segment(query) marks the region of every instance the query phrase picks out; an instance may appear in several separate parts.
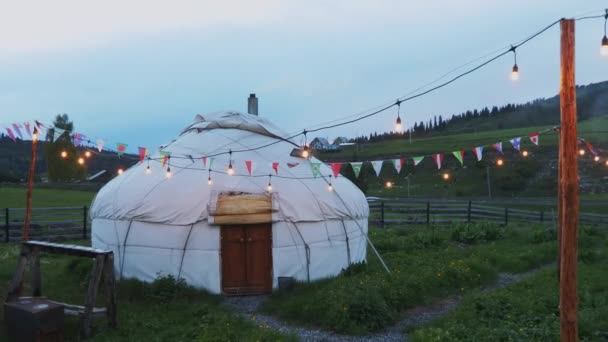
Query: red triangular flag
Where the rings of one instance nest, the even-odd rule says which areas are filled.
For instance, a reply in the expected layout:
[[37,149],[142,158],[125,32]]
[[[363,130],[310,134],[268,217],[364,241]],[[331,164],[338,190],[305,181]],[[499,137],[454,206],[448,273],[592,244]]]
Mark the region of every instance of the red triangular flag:
[[275,172],[275,175],[278,175],[278,171],[279,163],[277,162],[273,162],[272,164],[272,168]]
[[147,153],[147,148],[143,147],[138,147],[139,151],[139,155],[140,161],[141,162],[144,160]]
[[9,137],[15,142],[16,142],[16,138],[13,133],[11,129],[7,127],[5,127],[5,129],[7,132]]
[[251,177],[252,171],[252,161],[248,160],[249,161],[245,161],[246,166],[249,174]]
[[330,164],[334,177],[336,177],[337,178],[340,173],[341,167],[342,167],[342,163],[332,163]]
[[203,164],[206,169],[207,158],[206,156],[203,156],[202,159]]
[[538,146],[539,144],[539,133],[537,132],[530,134],[529,137],[532,143],[533,143]]
[[30,127],[30,123],[28,122],[24,122],[24,126],[27,133],[30,137],[32,137],[32,133]]
[[299,165],[299,163],[287,163],[287,165],[290,169],[291,168],[295,167]]
[[441,169],[442,162],[444,155],[442,154],[435,154],[432,156],[434,161],[438,168],[439,169]]

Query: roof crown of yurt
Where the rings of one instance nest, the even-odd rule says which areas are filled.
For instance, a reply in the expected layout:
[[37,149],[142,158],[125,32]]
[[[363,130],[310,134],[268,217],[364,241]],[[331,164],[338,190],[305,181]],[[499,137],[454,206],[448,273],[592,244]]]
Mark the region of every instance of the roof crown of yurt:
[[172,141],[113,179],[100,190],[91,206],[92,242],[94,247],[113,250],[115,257],[115,269],[118,277],[153,281],[160,276],[172,276],[214,293],[235,294],[250,294],[267,293],[277,288],[282,280],[305,282],[335,276],[352,264],[366,261],[367,236],[369,208],[364,194],[349,180],[332,172],[331,168],[312,156],[303,156],[301,146],[287,139],[287,135],[269,121],[258,116],[258,98],[252,93],[248,100],[248,114],[231,111],[199,115]]

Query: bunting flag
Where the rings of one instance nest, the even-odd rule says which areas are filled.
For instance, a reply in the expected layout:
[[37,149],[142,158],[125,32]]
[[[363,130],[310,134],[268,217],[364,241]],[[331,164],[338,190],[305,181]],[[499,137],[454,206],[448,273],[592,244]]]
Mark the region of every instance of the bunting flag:
[[501,154],[505,154],[503,152],[502,146],[502,142],[498,142],[494,144],[493,143],[493,147]]
[[215,159],[216,158],[212,157],[210,158],[209,159],[209,168],[210,170],[212,166]]
[[20,125],[16,123],[13,123],[12,125],[14,129],[14,130],[17,134],[21,140],[23,140],[23,136],[20,128]]
[[312,173],[315,178],[319,176],[320,174],[320,169],[321,163],[319,162],[314,162],[310,164]]
[[539,144],[539,133],[537,132],[530,134],[529,137],[532,143],[536,145],[537,147]]
[[337,163],[331,163],[330,166],[332,170],[334,177],[336,178],[339,176],[342,165],[342,163]]
[[32,137],[32,132],[30,128],[30,123],[28,122],[24,122],[23,124],[25,128],[27,134],[31,137]]
[[383,161],[381,160],[379,161],[371,161],[371,164],[377,176],[379,176],[382,167]]
[[125,152],[128,145],[123,143],[117,143],[117,153],[119,157],[123,155]]
[[414,166],[417,166],[424,158],[424,156],[421,156],[417,157],[412,157]]
[[597,149],[594,148],[592,144],[586,141],[585,142],[585,143],[587,147],[594,156],[597,156],[598,154],[598,153]]
[[53,132],[52,141],[55,141],[59,139],[65,132],[64,130],[60,129],[55,127],[54,129],[53,127]]
[[39,130],[43,128],[45,126],[42,123],[36,120],[34,120],[35,122],[35,124]]
[[403,166],[404,162],[404,160],[402,159],[393,159],[393,164],[396,170],[397,174],[399,174]]
[[286,163],[289,168],[293,168],[299,165],[301,163]]
[[146,155],[147,155],[148,149],[144,147],[138,147],[139,151],[139,156],[140,162],[144,162],[142,161],[144,160]]
[[[276,176],[277,175],[278,175],[279,162],[273,162],[272,164],[272,168],[274,171]],[[288,165],[289,167],[289,162]]]
[[102,139],[97,139],[96,142],[98,151],[101,152],[102,152],[104,144],[104,140]]
[[459,150],[461,151],[454,151],[452,152],[456,159],[463,165],[464,155],[465,151],[463,150]]
[[200,159],[202,159],[203,165],[204,168],[202,169],[206,169],[207,165],[207,158],[208,157],[204,156]]
[[78,133],[74,133],[73,136],[73,142],[75,146],[80,146],[85,137],[82,134]]
[[433,160],[437,166],[438,169],[441,169],[442,162],[444,155],[442,154],[435,154],[431,157],[433,157]]
[[162,157],[162,167],[164,167],[168,160],[170,156],[170,152],[166,151],[161,151],[159,152]]
[[475,147],[473,148],[473,152],[477,158],[478,161],[480,161],[482,160],[483,146],[478,146],[480,147]]
[[510,140],[510,141],[512,145],[515,150],[520,151],[521,143],[521,137],[517,137]]
[[358,178],[362,167],[362,162],[351,162],[350,164],[356,177],[357,178]]
[[16,142],[16,138],[13,133],[11,129],[9,127],[5,127],[5,129],[7,132],[9,137],[15,142]]
[[245,160],[246,167],[248,171],[250,177],[252,174],[252,161],[248,160],[246,162]]

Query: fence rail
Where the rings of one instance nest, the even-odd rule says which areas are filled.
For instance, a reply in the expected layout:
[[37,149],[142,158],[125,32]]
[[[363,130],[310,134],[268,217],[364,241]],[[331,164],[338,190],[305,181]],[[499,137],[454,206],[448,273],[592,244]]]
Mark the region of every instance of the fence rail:
[[[483,221],[490,221],[505,224],[518,222],[523,223],[554,224],[557,220],[557,212],[553,210],[530,210],[500,206],[494,206],[486,202],[480,204],[473,201],[455,201],[429,200],[425,201],[404,199],[383,199],[375,198],[368,200],[370,211],[369,224],[383,227],[388,225],[411,224],[424,224],[439,223],[443,224],[458,223],[467,223]],[[603,225],[608,227],[608,215],[592,213],[580,213],[579,223],[587,225]]]
[[[88,235],[88,206],[81,207],[61,207],[33,208],[31,213],[30,228],[30,238],[37,240],[86,239]],[[9,242],[18,241],[22,240],[22,233],[25,217],[25,208],[4,208],[0,213],[0,220],[4,225],[0,236],[2,237],[0,241]]]

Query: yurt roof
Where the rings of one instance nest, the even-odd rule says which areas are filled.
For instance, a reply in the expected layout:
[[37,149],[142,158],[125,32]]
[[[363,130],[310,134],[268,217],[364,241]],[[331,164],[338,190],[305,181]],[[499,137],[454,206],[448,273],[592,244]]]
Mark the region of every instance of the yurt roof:
[[[312,177],[311,163],[321,163],[316,158],[307,159],[291,156],[295,143],[284,140],[285,134],[270,122],[254,115],[230,112],[196,116],[193,122],[184,129],[179,136],[162,150],[171,153],[170,165],[173,175],[170,179],[165,176],[166,166],[162,168],[160,150],[150,154],[150,160],[138,163],[113,179],[100,190],[91,207],[91,217],[96,218],[164,223],[170,225],[187,225],[208,219],[209,215],[208,209],[218,193],[234,191],[249,193],[264,193],[271,178],[273,187],[273,206],[276,210],[272,220],[297,222],[306,221],[318,221],[348,218],[367,218],[369,210],[365,197],[356,186],[342,176],[331,179],[335,191],[328,191],[329,175],[333,174],[328,165],[320,164],[320,177]],[[236,171],[234,176],[227,175],[225,171],[230,162]],[[149,162],[152,169],[151,175],[144,172]],[[246,162],[252,163],[251,175],[246,168]],[[278,163],[278,175],[272,167],[272,163]],[[213,177],[213,185],[207,185],[208,176]],[[200,157],[214,156],[205,160],[206,167]],[[230,150],[244,152],[228,154]],[[248,150],[259,146],[266,146],[260,149]]]

